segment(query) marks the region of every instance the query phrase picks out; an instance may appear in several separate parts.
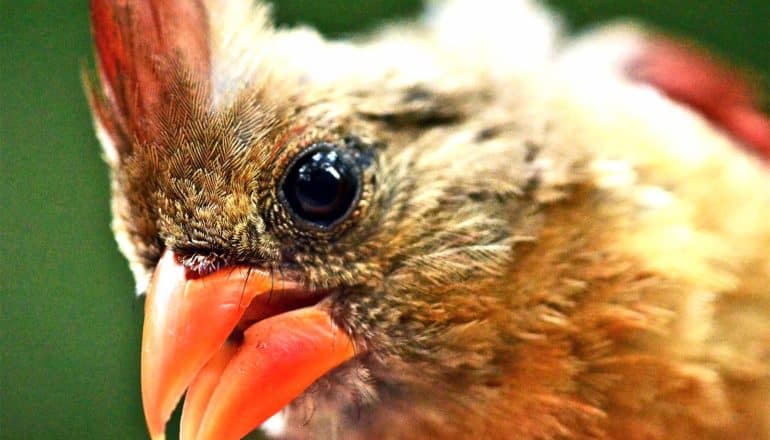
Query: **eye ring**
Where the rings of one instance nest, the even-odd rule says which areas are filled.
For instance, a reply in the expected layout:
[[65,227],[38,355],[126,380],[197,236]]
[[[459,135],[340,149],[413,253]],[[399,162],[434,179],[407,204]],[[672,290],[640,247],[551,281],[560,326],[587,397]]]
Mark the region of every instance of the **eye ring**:
[[280,182],[279,191],[281,201],[295,220],[304,225],[323,230],[329,230],[342,223],[349,217],[360,199],[363,185],[361,168],[353,156],[348,152],[336,144],[329,142],[317,142],[299,153],[289,164]]

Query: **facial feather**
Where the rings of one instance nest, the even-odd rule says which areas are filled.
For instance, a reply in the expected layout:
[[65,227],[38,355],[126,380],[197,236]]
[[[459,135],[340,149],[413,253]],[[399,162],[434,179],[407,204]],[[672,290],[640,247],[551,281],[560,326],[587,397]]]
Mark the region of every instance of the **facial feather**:
[[[591,34],[596,42],[557,47],[557,26],[529,2],[517,2],[546,40],[535,69],[521,69],[521,57],[533,56],[529,50],[512,51],[486,40],[485,18],[508,12],[512,5],[487,1],[478,18],[469,17],[469,39],[452,39],[458,11],[478,8],[465,1],[448,2],[424,23],[387,29],[359,42],[327,42],[311,30],[274,30],[268,19],[268,7],[245,1],[121,5],[92,1],[102,92],[90,89],[95,118],[112,142],[114,229],[142,289],[164,248],[188,258],[296,272],[313,288],[334,290],[325,300],[334,320],[354,339],[360,355],[318,381],[286,409],[288,437],[502,437],[534,438],[646,436],[676,438],[770,434],[767,405],[770,352],[760,344],[741,347],[740,340],[770,338],[767,246],[770,230],[760,219],[770,212],[770,201],[752,188],[770,188],[768,172],[697,115],[627,78],[622,69],[588,64],[594,49],[610,46],[630,51],[643,35],[634,30]],[[333,143],[360,163],[362,189],[355,208],[340,224],[316,230],[298,222],[279,194],[287,169],[307,148],[320,142]],[[470,43],[484,47],[468,62],[453,51]],[[193,26],[207,41],[181,41]],[[139,32],[150,14],[157,19],[149,33]],[[502,39],[526,38],[513,29]],[[512,59],[498,71],[496,58]],[[183,32],[173,37],[169,25]]]

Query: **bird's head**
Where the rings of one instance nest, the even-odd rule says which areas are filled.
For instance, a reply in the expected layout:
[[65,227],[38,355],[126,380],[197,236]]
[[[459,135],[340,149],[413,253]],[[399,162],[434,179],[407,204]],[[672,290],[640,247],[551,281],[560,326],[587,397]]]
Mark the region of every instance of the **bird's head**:
[[[496,318],[503,306],[494,289],[482,288],[502,275],[517,243],[530,241],[538,222],[535,194],[539,184],[536,162],[543,127],[516,127],[516,137],[496,143],[498,132],[513,132],[485,92],[464,93],[467,83],[430,84],[431,76],[408,77],[420,67],[403,68],[379,57],[398,48],[327,44],[311,31],[274,31],[266,21],[266,9],[248,2],[116,1],[93,0],[92,11],[101,88],[89,87],[98,132],[113,173],[114,230],[135,274],[139,292],[147,293],[142,355],[142,392],[150,434],[159,438],[176,404],[187,389],[182,429],[185,438],[238,438],[291,402],[285,413],[304,429],[332,429],[380,414],[368,423],[387,423],[389,413],[405,411],[405,402],[424,402],[426,409],[454,404],[460,412],[471,388],[485,389],[498,383],[507,360]],[[489,112],[485,126],[469,116],[476,112]],[[506,155],[503,161],[488,160],[491,151]],[[486,144],[485,150],[467,148],[469,143]]]
[[[533,438],[557,438],[572,432],[599,433],[608,386],[621,375],[609,347],[632,330],[659,331],[658,307],[641,308],[644,288],[664,295],[670,283],[644,284],[658,266],[637,264],[646,256],[617,258],[621,229],[649,231],[627,221],[639,207],[602,187],[632,185],[635,175],[616,161],[592,161],[591,151],[648,148],[636,156],[652,160],[675,141],[635,111],[634,99],[686,121],[698,143],[720,143],[723,135],[643,87],[628,94],[620,68],[602,77],[601,65],[614,57],[580,58],[548,61],[551,37],[553,22],[539,10],[523,10],[530,2],[483,2],[506,11],[476,17],[474,32],[462,33],[477,2],[458,0],[419,24],[382,31],[377,39],[331,43],[308,29],[280,30],[271,26],[266,6],[246,0],[91,0],[93,33],[97,51],[98,80],[87,82],[98,134],[112,172],[114,232],[137,280],[137,292],[147,294],[142,351],[142,396],[151,437],[162,438],[169,417],[184,393],[182,439],[233,439],[245,436],[282,408],[289,438],[371,438],[377,434],[462,438],[470,425],[480,437],[520,432]],[[753,110],[742,92],[714,94],[726,88],[708,64],[685,69],[669,46],[636,64],[631,73],[699,112],[739,140],[768,152],[768,121]],[[499,38],[485,29],[491,23],[502,29],[525,29],[536,41]],[[578,105],[558,105],[564,86]],[[515,27],[509,20],[529,13],[531,21]],[[522,55],[505,59],[513,44]]]

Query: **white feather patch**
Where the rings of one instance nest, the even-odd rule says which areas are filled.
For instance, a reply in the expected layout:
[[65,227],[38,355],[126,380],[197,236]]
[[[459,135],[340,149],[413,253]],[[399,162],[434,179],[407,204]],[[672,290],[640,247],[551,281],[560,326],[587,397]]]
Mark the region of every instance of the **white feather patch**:
[[462,54],[465,62],[469,64],[494,65],[496,74],[503,78],[511,74],[532,72],[540,70],[552,59],[560,34],[559,20],[537,2],[530,0],[453,0],[444,2],[436,2],[429,8],[426,18],[440,44],[455,53]]
[[272,416],[266,421],[262,424],[260,428],[267,436],[272,437],[277,437],[281,436],[284,432],[286,427],[286,421],[285,416],[283,410],[282,410]]

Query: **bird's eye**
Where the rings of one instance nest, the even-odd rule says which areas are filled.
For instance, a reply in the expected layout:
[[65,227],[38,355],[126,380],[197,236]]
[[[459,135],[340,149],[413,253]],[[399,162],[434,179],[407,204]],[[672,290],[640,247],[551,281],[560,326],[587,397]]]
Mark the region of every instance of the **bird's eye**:
[[360,190],[360,173],[356,164],[347,154],[334,144],[318,143],[308,149],[290,166],[281,186],[283,197],[293,214],[303,220],[322,227],[329,227],[343,220],[351,210]]

